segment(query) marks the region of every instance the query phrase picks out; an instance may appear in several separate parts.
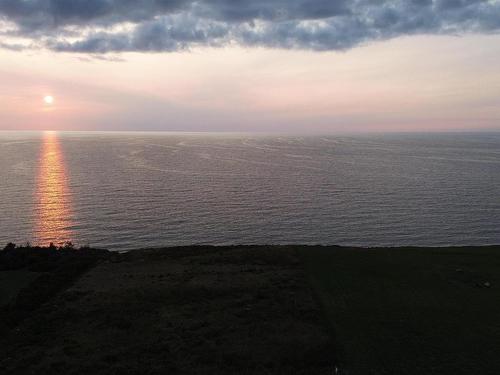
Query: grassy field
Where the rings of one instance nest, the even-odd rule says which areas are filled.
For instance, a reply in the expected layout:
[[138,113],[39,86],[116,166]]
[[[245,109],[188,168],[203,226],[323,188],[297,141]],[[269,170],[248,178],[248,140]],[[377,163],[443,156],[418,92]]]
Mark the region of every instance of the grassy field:
[[124,255],[97,250],[49,249],[16,249],[0,253],[1,300],[0,311],[0,369],[2,374],[216,374],[392,374],[397,375],[500,374],[500,247],[454,248],[359,249],[353,248],[287,246],[281,247],[256,246],[252,247],[192,247],[134,251]]
[[22,269],[20,270],[12,270],[4,271],[0,272],[0,308],[9,304],[13,298],[15,298],[22,289],[26,287],[34,280],[39,276],[39,273],[30,271],[26,269]]
[[135,252],[122,255],[112,254],[77,280],[72,280],[55,296],[50,298],[7,334],[0,337],[2,375],[33,374],[288,374],[333,374],[335,361],[334,352],[320,312],[295,251],[285,248],[246,247],[224,248],[199,247]]
[[447,248],[427,249],[419,248],[397,249],[373,249],[319,248],[298,248],[320,299],[334,335],[341,367],[351,375],[362,374],[500,374],[500,248]]

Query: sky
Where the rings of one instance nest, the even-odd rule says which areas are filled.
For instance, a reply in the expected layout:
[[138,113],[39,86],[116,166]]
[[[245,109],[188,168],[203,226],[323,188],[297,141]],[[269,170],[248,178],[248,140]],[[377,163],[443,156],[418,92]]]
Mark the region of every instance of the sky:
[[[500,0],[209,0],[0,0],[0,130],[83,130],[308,132],[313,133],[381,131],[453,131],[500,130]],[[53,104],[43,100],[48,95],[54,98]]]

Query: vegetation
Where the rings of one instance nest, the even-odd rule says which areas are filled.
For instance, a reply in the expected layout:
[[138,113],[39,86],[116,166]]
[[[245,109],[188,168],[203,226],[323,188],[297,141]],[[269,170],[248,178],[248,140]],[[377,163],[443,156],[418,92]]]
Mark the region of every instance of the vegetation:
[[[9,300],[5,299],[0,310],[0,333],[4,332],[9,327],[15,326],[44,303],[54,297],[59,292],[69,287],[80,275],[93,266],[101,259],[106,259],[109,255],[108,251],[85,248],[76,249],[71,243],[67,243],[63,246],[57,247],[52,244],[48,247],[33,247],[29,245],[18,247],[10,242],[0,253],[0,269],[3,283],[2,288],[6,295],[12,295]],[[12,290],[17,293],[8,293]]]
[[311,279],[321,299],[324,310],[334,333],[341,369],[347,369],[350,375],[363,374],[437,374],[441,375],[478,374],[500,374],[500,257],[500,246],[477,248],[420,248],[388,249],[312,248],[299,248]]
[[66,287],[31,314],[9,334],[0,337],[4,357],[0,357],[1,375],[16,374],[166,374],[334,374],[334,353],[319,310],[306,281],[301,265],[293,251],[285,248],[260,248],[244,247],[226,248],[194,247],[151,251],[138,251],[110,257],[88,272],[70,287]]
[[68,244],[62,247],[41,248],[8,246],[0,254],[0,281],[9,283],[2,307],[3,332],[0,336],[2,374],[60,373],[77,374],[336,374],[394,374],[401,375],[440,374],[500,374],[500,294],[500,247],[372,249],[292,246],[230,247],[191,247],[135,251],[125,254],[89,249],[77,249]]

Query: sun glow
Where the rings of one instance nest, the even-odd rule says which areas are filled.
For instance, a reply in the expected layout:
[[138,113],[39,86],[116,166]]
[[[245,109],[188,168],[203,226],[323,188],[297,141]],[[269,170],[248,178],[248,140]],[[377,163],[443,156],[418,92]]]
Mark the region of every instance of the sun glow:
[[54,97],[50,95],[48,95],[44,97],[43,100],[46,105],[50,105],[54,104]]

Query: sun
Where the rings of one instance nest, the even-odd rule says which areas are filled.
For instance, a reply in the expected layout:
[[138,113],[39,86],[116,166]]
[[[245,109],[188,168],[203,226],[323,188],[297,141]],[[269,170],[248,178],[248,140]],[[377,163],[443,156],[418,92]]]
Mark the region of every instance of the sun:
[[48,95],[44,97],[43,100],[46,105],[52,105],[54,102],[54,97],[50,95]]

